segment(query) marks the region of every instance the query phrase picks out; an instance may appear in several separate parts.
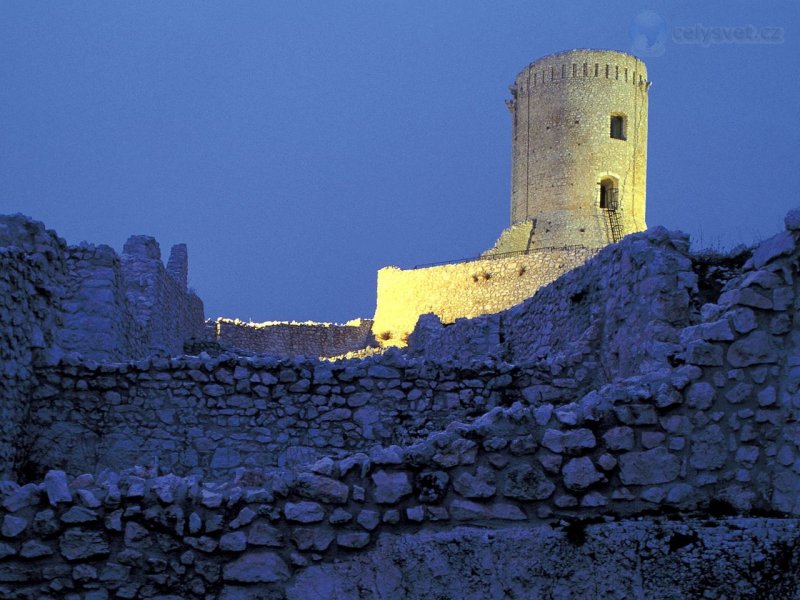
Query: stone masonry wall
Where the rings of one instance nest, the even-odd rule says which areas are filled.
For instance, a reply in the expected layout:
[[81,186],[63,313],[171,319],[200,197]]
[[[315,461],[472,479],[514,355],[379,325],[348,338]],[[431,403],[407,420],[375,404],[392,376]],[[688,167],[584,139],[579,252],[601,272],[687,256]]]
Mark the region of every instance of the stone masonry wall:
[[221,318],[209,323],[214,341],[219,342],[223,347],[235,349],[249,353],[278,355],[283,356],[335,357],[376,345],[372,332],[373,321],[366,319],[357,319],[346,324],[320,323],[271,322],[261,323],[248,323],[237,320]]
[[65,354],[78,353],[88,359],[119,360],[137,357],[165,347],[176,352],[182,350],[183,340],[203,327],[202,303],[194,296],[179,288],[162,266],[155,279],[158,287],[170,290],[155,305],[168,315],[170,325],[152,319],[136,321],[133,315],[138,306],[151,303],[147,292],[129,299],[130,287],[119,258],[110,247],[85,244],[69,246],[40,223],[22,215],[0,216],[0,382],[0,472],[7,474],[19,466],[21,458],[19,437],[24,427],[36,382],[36,366],[54,364]]
[[[795,597],[800,499],[798,414],[800,403],[800,300],[800,213],[787,216],[787,230],[756,247],[741,269],[718,280],[719,288],[687,280],[680,236],[661,230],[633,237],[627,250],[641,252],[639,259],[620,257],[620,270],[611,275],[630,279],[647,316],[673,325],[675,337],[665,344],[653,326],[634,339],[633,368],[620,363],[598,383],[592,348],[617,348],[612,333],[586,338],[585,362],[570,362],[556,332],[524,367],[479,357],[471,373],[454,373],[453,410],[427,434],[391,445],[380,434],[374,446],[358,446],[368,430],[352,428],[350,451],[319,457],[287,454],[282,465],[243,464],[220,479],[214,473],[173,475],[152,462],[120,473],[109,470],[69,477],[62,471],[48,470],[41,483],[0,482],[0,591],[6,597],[157,597],[178,592],[182,598],[352,598],[406,593],[486,596],[485,581],[505,583],[494,595],[527,594],[538,587],[553,595],[668,598],[708,591],[706,595]],[[316,408],[312,386],[349,383],[341,398],[366,385],[358,408],[376,407],[387,395],[395,405],[439,386],[440,371],[455,366],[394,351],[362,361],[266,363],[232,357],[158,359],[130,365],[69,364],[69,358],[41,374],[30,428],[45,410],[76,413],[85,400],[93,414],[103,408],[90,402],[105,385],[107,413],[141,424],[153,419],[149,403],[185,392],[215,409],[220,433],[208,450],[254,425],[225,420],[243,398],[260,392],[280,404],[297,384],[296,422],[277,422],[267,431],[278,435],[304,422],[312,429],[335,409],[302,415],[299,407]],[[465,556],[449,563],[451,554],[495,556],[495,538],[509,539],[541,539],[538,549],[516,546],[542,578],[499,580],[494,566]],[[592,551],[619,563],[619,576],[590,574],[606,560],[587,561]],[[586,310],[566,285],[553,310]],[[393,557],[378,582],[352,571]],[[490,403],[469,410],[469,389],[495,391]],[[627,520],[655,511],[675,515],[671,525]],[[781,521],[737,518],[713,523],[709,515],[782,515]],[[169,425],[190,414],[166,407],[157,418]],[[317,380],[311,363],[330,370],[331,381]],[[261,381],[263,368],[278,368],[276,380]],[[688,312],[685,325],[670,311],[682,305]],[[613,316],[616,293],[608,295],[606,313]],[[425,555],[415,541],[432,543],[435,549]],[[398,411],[389,422],[402,425],[408,417]],[[254,418],[265,409],[242,405]],[[678,287],[666,289],[671,269]],[[423,417],[431,412],[416,405],[413,414]],[[584,530],[587,519],[607,522]],[[668,572],[657,576],[653,564],[663,564]],[[337,404],[347,412],[352,395]],[[182,439],[166,451],[180,453]],[[556,559],[544,567],[549,547]],[[602,540],[613,540],[616,551],[609,551]],[[195,382],[192,370],[210,379]],[[685,295],[704,304],[682,303]],[[72,407],[57,403],[72,396]]]
[[499,313],[445,325],[431,315],[422,320],[409,339],[409,351],[435,361],[457,361],[465,353],[474,358],[505,360],[513,364],[524,364],[546,358],[561,368],[578,367],[589,371],[596,385],[668,365],[668,354],[675,351],[680,329],[700,319],[698,307],[698,279],[688,248],[688,237],[656,227],[646,233],[629,235],[618,244],[605,248],[584,264],[539,290],[533,297],[518,305]]
[[64,295],[61,299],[62,326],[57,331],[57,344],[62,352],[77,352],[87,359],[104,360],[121,360],[145,355],[148,350],[145,326],[135,322],[126,294],[126,283],[122,272],[120,258],[110,246],[85,244],[75,247],[68,247],[64,254],[67,266]]
[[187,286],[187,272],[188,268],[185,245],[181,244],[174,247],[168,262],[169,270],[164,267],[158,242],[150,236],[132,236],[125,244],[121,259],[127,299],[133,311],[135,323],[144,330],[147,354],[160,352],[170,355],[182,354],[185,340],[204,337],[205,321],[202,301]]
[[530,298],[536,291],[572,269],[581,265],[597,251],[583,248],[573,248],[564,250],[551,250],[498,259],[483,259],[461,263],[409,270],[388,267],[378,271],[377,300],[373,331],[380,344],[403,346],[421,315],[434,312],[444,323],[451,323],[462,318],[470,318],[499,312]]
[[506,389],[512,381],[543,384],[548,378],[534,370],[511,374],[511,366],[490,364],[457,367],[412,360],[395,351],[361,361],[330,362],[307,359],[250,358],[225,355],[215,359],[194,357],[158,358],[119,365],[78,363],[69,359],[39,371],[40,384],[34,390],[25,452],[27,473],[43,473],[48,468],[59,467],[72,474],[122,468],[135,464],[157,465],[175,474],[206,474],[225,479],[241,466],[285,465],[326,455],[338,456],[376,446],[409,443],[445,427],[454,417],[476,415],[520,395]]
[[38,225],[18,216],[0,220],[0,476],[10,477],[17,462],[19,451],[18,439],[27,421],[31,389],[35,383],[34,366],[39,354],[53,344],[53,332],[58,328],[58,300],[62,293],[65,268],[63,257],[64,242]]

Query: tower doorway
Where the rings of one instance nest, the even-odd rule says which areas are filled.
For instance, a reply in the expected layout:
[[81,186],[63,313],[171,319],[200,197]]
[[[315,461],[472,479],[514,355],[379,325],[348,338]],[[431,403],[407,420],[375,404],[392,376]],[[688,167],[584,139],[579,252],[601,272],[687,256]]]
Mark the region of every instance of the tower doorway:
[[606,178],[600,181],[600,208],[611,211],[616,211],[619,205],[618,198],[618,189],[614,180],[610,178]]

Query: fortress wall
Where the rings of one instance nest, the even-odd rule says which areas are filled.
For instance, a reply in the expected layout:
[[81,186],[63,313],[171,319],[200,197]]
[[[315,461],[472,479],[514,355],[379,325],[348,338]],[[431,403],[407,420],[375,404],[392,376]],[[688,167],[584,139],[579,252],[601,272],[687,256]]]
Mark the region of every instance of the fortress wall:
[[373,331],[378,341],[385,345],[405,345],[407,337],[413,330],[420,316],[429,313],[435,313],[443,323],[452,323],[458,319],[500,312],[532,296],[538,289],[583,263],[594,254],[595,250],[583,248],[542,251],[500,259],[482,259],[461,263],[409,270],[388,267],[378,271],[377,302]]
[[372,332],[372,320],[360,319],[344,324],[322,323],[294,323],[284,322],[250,323],[228,319],[220,318],[215,321],[210,322],[215,340],[225,347],[260,354],[270,354],[288,357],[294,356],[327,357],[337,356],[376,345]]
[[66,244],[52,232],[44,230],[43,226],[19,216],[0,218],[0,477],[9,477],[18,461],[20,437],[27,421],[30,399],[35,381],[34,365],[46,348],[52,346],[55,332],[59,326],[59,300],[62,293],[66,267],[63,256]]
[[[514,580],[520,592],[612,590],[624,597],[685,595],[708,588],[748,595],[779,589],[791,598],[798,586],[791,561],[797,550],[800,478],[794,467],[800,450],[795,400],[800,380],[794,373],[799,349],[794,321],[798,256],[792,233],[772,241],[753,255],[750,270],[730,281],[718,302],[704,307],[702,323],[683,328],[671,366],[616,381],[583,393],[577,369],[550,362],[551,382],[524,385],[512,368],[503,380],[488,362],[470,381],[462,372],[453,381],[477,388],[491,376],[508,389],[518,382],[521,398],[510,407],[495,407],[468,423],[451,419],[446,427],[415,443],[321,458],[309,466],[298,459],[289,469],[254,466],[234,470],[223,483],[195,476],[159,475],[155,466],[69,478],[61,471],[48,471],[42,485],[5,483],[0,490],[3,530],[0,545],[0,590],[6,598],[56,585],[66,591],[106,590],[123,597],[149,597],[179,589],[189,598],[213,592],[224,598],[289,597],[356,598],[367,589],[401,597],[406,593],[483,593],[495,577],[472,579],[466,575],[483,563],[473,557],[495,555],[499,540],[528,539],[537,543],[510,547],[496,556],[536,565],[541,578]],[[340,363],[338,377],[357,386],[371,380],[375,385],[369,396],[378,397],[432,366],[411,360],[402,373],[391,371],[408,359],[397,353],[368,361]],[[111,367],[99,367],[92,377],[76,367],[75,389],[114,384]],[[180,377],[164,364],[154,364],[147,380],[164,395]],[[107,398],[108,403],[147,422],[153,417],[137,393],[131,402]],[[364,566],[396,556],[407,558],[378,577],[363,580]],[[226,375],[224,361],[208,374],[229,386],[250,380],[235,368]],[[653,510],[684,515],[683,519],[655,523],[626,520]],[[207,403],[232,402],[239,397],[207,386],[203,393]],[[559,528],[552,523],[601,520],[604,515],[615,515],[616,523]],[[720,514],[780,514],[793,519],[719,519]],[[191,413],[161,412],[161,423],[174,423]],[[731,547],[764,555],[759,567]],[[746,576],[719,577],[719,569],[746,570]],[[168,452],[177,453],[169,435],[158,441]],[[285,422],[272,430],[284,433],[292,428]],[[209,441],[226,448],[225,435]],[[706,515],[703,523],[684,516]],[[589,570],[576,576],[576,563]],[[317,363],[335,371],[337,363]],[[317,371],[305,374],[310,385]],[[605,572],[606,559],[616,563]],[[190,432],[202,426],[190,421]]]
[[498,313],[445,325],[434,319],[421,320],[409,341],[409,352],[434,361],[457,361],[467,348],[473,357],[500,358],[515,364],[544,360],[561,364],[563,368],[580,366],[589,371],[598,384],[668,365],[667,355],[677,347],[680,330],[700,318],[696,307],[698,287],[686,236],[657,228],[644,233],[630,235],[618,244],[603,249],[587,262],[540,289],[533,296],[518,305]]
[[[703,306],[678,305],[659,278],[683,272],[680,237],[660,230],[632,237],[617,276],[639,283],[640,303],[658,316],[663,307],[699,311],[677,333],[660,367],[624,377],[621,365],[612,382],[595,384],[590,363],[571,364],[562,352],[547,353],[524,369],[485,358],[453,376],[451,390],[439,383],[450,364],[426,362],[397,351],[366,360],[335,363],[222,358],[216,361],[188,358],[162,359],[121,366],[62,363],[45,374],[31,418],[41,421],[47,409],[75,415],[85,402],[87,430],[104,431],[100,413],[147,428],[158,399],[194,397],[199,386],[220,430],[206,449],[230,448],[228,439],[257,426],[243,421],[237,410],[264,411],[244,401],[265,386],[271,400],[291,391],[308,411],[325,385],[341,387],[340,413],[376,406],[387,399],[396,407],[429,389],[467,399],[470,390],[497,390],[499,406],[470,413],[453,409],[426,439],[319,458],[285,455],[285,468],[254,466],[235,469],[229,450],[221,452],[217,464],[228,468],[229,480],[214,482],[213,464],[208,475],[160,475],[154,465],[74,478],[50,470],[40,484],[0,485],[0,592],[9,597],[56,588],[63,591],[111,591],[122,597],[149,597],[180,589],[187,598],[211,593],[230,598],[267,596],[346,598],[385,589],[388,596],[437,593],[459,597],[500,579],[469,576],[474,569],[495,573],[493,565],[472,558],[494,556],[499,540],[536,539],[536,548],[518,545],[496,556],[523,556],[537,566],[537,578],[505,585],[557,593],[621,589],[621,596],[684,597],[704,588],[730,595],[796,595],[797,516],[800,512],[798,404],[800,336],[797,320],[800,214],[787,219],[790,229],[759,245],[739,271],[698,287]],[[275,422],[264,435],[281,435],[304,422],[313,430],[322,419],[297,411],[292,421]],[[398,568],[382,566],[380,580],[360,578],[365,563],[394,556],[409,557]],[[198,396],[185,413],[165,403],[155,417],[168,428],[200,406]],[[417,404],[392,416],[394,424],[437,413]],[[165,456],[180,454],[182,441],[171,432],[158,439]],[[626,521],[653,511],[677,515],[672,523]],[[583,311],[565,286],[557,304]],[[718,518],[726,514],[774,514],[786,519]],[[605,559],[620,561],[603,576],[592,569]],[[579,523],[611,516],[618,521],[585,527]],[[647,327],[652,348],[662,348],[655,329]],[[671,244],[675,255],[656,253],[650,249]],[[106,386],[105,408],[91,401]],[[188,421],[187,437],[207,425]],[[252,377],[269,368],[277,381]],[[402,579],[408,564],[420,578]],[[751,548],[764,559],[741,558]],[[278,399],[286,416],[294,410]],[[603,539],[618,551],[603,549]]]
[[192,338],[199,339],[205,336],[205,321],[202,301],[186,285],[188,268],[185,245],[181,244],[173,247],[169,260],[170,270],[166,269],[162,262],[159,244],[154,238],[147,236],[132,236],[125,244],[121,260],[126,296],[133,315],[133,322],[144,331],[145,354],[162,353],[170,355],[182,354],[185,341]]
[[[511,381],[510,368],[451,368],[391,355],[359,361],[332,363],[317,360],[231,357],[203,360],[193,357],[147,360],[118,365],[81,364],[68,359],[57,366],[41,369],[27,430],[27,473],[55,466],[73,474],[121,468],[135,464],[154,464],[177,474],[205,473],[224,478],[240,467],[286,464],[298,459],[367,450],[375,445],[410,443],[444,427],[456,415],[480,414],[499,403]],[[515,381],[538,381],[533,373],[515,375]]]
[[145,328],[135,322],[126,295],[126,286],[119,257],[110,246],[83,244],[69,247],[65,253],[67,272],[62,300],[62,324],[57,333],[57,344],[63,352],[79,352],[84,358],[96,360],[121,360],[146,354],[147,348]]

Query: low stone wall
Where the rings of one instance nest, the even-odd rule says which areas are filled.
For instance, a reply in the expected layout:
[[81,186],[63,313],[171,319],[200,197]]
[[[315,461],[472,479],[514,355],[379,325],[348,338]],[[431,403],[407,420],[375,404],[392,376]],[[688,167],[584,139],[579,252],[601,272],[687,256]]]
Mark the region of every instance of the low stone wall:
[[[105,463],[142,464],[121,474],[108,470],[68,477],[63,471],[48,471],[40,483],[0,482],[0,592],[7,598],[79,594],[91,597],[156,597],[179,593],[183,598],[356,597],[385,589],[387,594],[485,595],[484,581],[501,582],[494,564],[458,557],[464,578],[448,584],[436,577],[439,568],[453,580],[449,559],[458,542],[425,554],[408,541],[401,566],[383,566],[381,582],[373,581],[365,561],[393,556],[397,538],[451,536],[488,561],[507,528],[524,528],[541,552],[552,549],[562,567],[542,567],[542,553],[533,557],[545,584],[522,577],[491,593],[531,592],[610,595],[621,586],[628,598],[662,589],[696,593],[698,584],[719,594],[796,596],[796,518],[800,513],[800,476],[795,468],[800,454],[800,324],[797,320],[800,212],[787,216],[787,230],[759,245],[739,271],[714,288],[696,289],[678,236],[659,231],[632,237],[611,275],[630,283],[606,284],[603,308],[586,308],[579,275],[548,292],[566,324],[540,328],[544,338],[523,366],[486,358],[470,364],[424,359],[396,350],[360,361],[327,362],[270,358],[200,357],[156,358],[118,366],[67,359],[39,371],[30,418],[23,426],[35,436],[22,452],[52,466],[80,455],[66,441],[96,439]],[[705,517],[705,525],[605,525],[610,547],[602,544],[599,531],[580,524],[656,513]],[[623,569],[620,581],[570,569],[563,587],[554,587],[548,573],[563,573],[564,563],[592,569],[606,554]],[[645,322],[641,332],[631,323],[625,333],[597,331],[591,317],[603,313],[613,326],[627,310]],[[733,520],[721,534],[707,518],[727,514],[784,516],[786,520]],[[550,544],[548,531],[568,539],[577,558],[571,561],[563,544]],[[419,563],[421,581],[400,582],[407,565]],[[649,565],[665,564],[669,575],[660,587]],[[635,290],[640,308],[620,303],[625,290]],[[285,452],[271,467],[263,449]],[[632,337],[626,353],[597,365],[624,347],[624,334]],[[297,447],[310,441],[325,457]],[[532,352],[515,341],[512,352]],[[463,526],[483,528],[485,539]],[[563,522],[565,532],[543,526]],[[497,344],[508,349],[505,334]]]
[[534,295],[536,291],[572,269],[579,266],[596,253],[594,249],[574,248],[565,250],[534,251],[528,254],[508,258],[488,259],[409,270],[387,267],[378,271],[377,302],[373,330],[378,341],[384,345],[405,346],[408,335],[412,332],[420,316],[427,313],[434,313],[445,323],[451,323],[461,318],[470,318],[502,311]]
[[[120,475],[107,471],[70,479],[61,471],[49,471],[41,484],[1,484],[0,591],[8,598],[21,598],[48,590],[63,593],[114,593],[118,597],[155,597],[180,590],[182,598],[200,598],[213,593],[222,598],[301,597],[314,591],[322,597],[359,597],[354,590],[337,596],[345,582],[327,577],[333,560],[360,567],[369,556],[385,556],[392,536],[424,531],[448,532],[471,547],[470,553],[484,553],[492,539],[476,540],[460,527],[476,526],[502,537],[506,526],[539,528],[555,519],[596,519],[608,514],[623,518],[652,510],[694,513],[800,512],[795,489],[800,479],[791,468],[797,447],[792,428],[793,411],[773,397],[772,378],[781,375],[768,356],[732,375],[689,350],[692,364],[603,387],[578,401],[558,406],[542,401],[537,388],[526,391],[533,404],[492,409],[470,424],[451,423],[442,431],[412,445],[379,448],[334,459],[325,456],[307,467],[239,469],[228,483],[204,482],[197,476],[156,475],[153,468],[138,468]],[[698,553],[701,533],[674,522],[658,535],[625,528],[615,536],[615,560],[622,560],[621,547],[635,550],[625,585],[633,585],[637,574],[647,573],[647,587],[658,585],[649,569],[641,570],[642,535],[646,535],[651,558],[689,546]],[[790,562],[798,543],[795,528],[786,524],[780,534],[746,542],[770,557]],[[404,585],[384,579],[378,589],[483,589],[479,583],[447,584],[436,578],[425,583],[414,580]],[[797,585],[794,577],[761,579],[750,574],[736,585]],[[711,550],[738,565],[726,543],[739,538],[729,530]],[[575,547],[592,538],[579,524],[563,533]],[[593,541],[586,549],[574,550],[585,563],[600,541]],[[604,581],[581,576],[571,585],[593,585]],[[743,381],[759,383],[745,394]],[[535,582],[519,581],[528,592]],[[350,558],[357,552],[368,552],[364,558]]]
[[73,474],[98,472],[104,468],[120,469],[133,464],[154,464],[178,474],[204,473],[225,479],[238,467],[283,464],[372,448],[376,444],[405,444],[445,427],[453,418],[479,414],[502,403],[510,403],[521,396],[516,386],[544,382],[535,369],[511,374],[511,365],[458,367],[409,360],[397,350],[361,361],[330,362],[307,359],[250,358],[225,355],[215,359],[194,357],[158,358],[117,365],[80,363],[69,359],[39,371],[39,384],[33,391],[25,447],[27,473],[43,473],[46,468],[60,467]]
[[[128,270],[110,247],[85,244],[70,246],[42,224],[22,215],[0,216],[0,375],[0,473],[8,475],[18,468],[23,455],[20,437],[28,418],[37,378],[35,366],[56,363],[62,355],[78,353],[87,359],[119,360],[137,357],[156,351],[181,352],[184,339],[202,332],[203,314],[201,301],[168,275],[160,261],[147,275],[133,267],[138,264],[137,256],[127,256]],[[149,314],[137,320],[135,313],[144,305],[155,307]],[[170,290],[165,294],[153,292],[156,288]]]
[[357,319],[344,324],[306,322],[308,323],[282,322],[253,323],[230,319],[221,318],[208,322],[213,340],[225,347],[251,353],[283,356],[334,357],[376,345],[372,332],[373,321],[366,319]]

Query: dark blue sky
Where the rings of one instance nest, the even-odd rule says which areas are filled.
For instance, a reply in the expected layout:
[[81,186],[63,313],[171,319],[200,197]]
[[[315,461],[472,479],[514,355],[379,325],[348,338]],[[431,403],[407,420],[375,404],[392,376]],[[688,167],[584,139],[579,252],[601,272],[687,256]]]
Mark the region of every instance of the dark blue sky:
[[[779,230],[786,210],[800,203],[800,110],[800,3],[795,0],[671,2],[396,1],[65,1],[1,0],[0,21],[0,213],[22,212],[41,220],[73,244],[85,240],[120,247],[131,233],[155,235],[165,255],[173,243],[189,243],[191,284],[206,302],[206,313],[257,320],[304,319],[341,321],[374,313],[376,269],[473,256],[489,248],[509,220],[510,123],[504,101],[515,76],[527,63],[545,54],[578,47],[631,50],[635,33],[649,34],[643,53],[651,77],[647,223],[686,230],[702,246],[753,242]],[[754,27],[761,40],[736,40],[721,29],[705,43],[684,43],[697,27]]]

